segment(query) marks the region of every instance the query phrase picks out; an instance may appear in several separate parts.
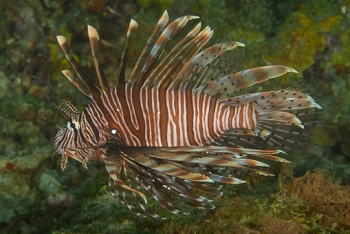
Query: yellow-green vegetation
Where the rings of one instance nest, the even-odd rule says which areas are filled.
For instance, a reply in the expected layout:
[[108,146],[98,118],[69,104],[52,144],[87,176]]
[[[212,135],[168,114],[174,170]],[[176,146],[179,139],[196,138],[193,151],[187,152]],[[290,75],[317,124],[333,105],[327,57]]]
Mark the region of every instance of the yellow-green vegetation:
[[318,52],[325,50],[325,38],[323,34],[329,31],[331,27],[339,23],[341,16],[333,16],[318,22],[313,21],[309,16],[302,12],[298,12],[292,14],[281,27],[281,32],[277,35],[278,43],[271,43],[271,48],[272,46],[276,53],[266,53],[263,57],[268,61],[287,65],[295,67],[301,72],[310,67],[314,62],[314,55]]
[[137,4],[141,7],[143,8],[147,8],[151,6],[155,6],[157,9],[164,10],[169,9],[169,7],[173,4],[174,0],[137,0]]
[[344,32],[341,33],[340,36],[342,47],[341,47],[336,51],[334,53],[332,59],[332,65],[334,66],[341,65],[346,67],[350,67],[350,42],[349,44],[350,38],[350,32],[349,30],[344,28]]
[[[299,71],[299,76],[301,76],[303,71],[311,67],[315,61],[315,56],[319,53],[324,52],[329,46],[327,43],[327,35],[339,31],[339,26],[344,18],[339,8],[334,4],[332,4],[326,1],[311,1],[300,5],[299,10],[290,14],[280,27],[274,39],[265,42],[266,46],[266,50],[264,50],[263,59],[270,63],[287,65],[296,69]],[[290,85],[296,81],[288,82],[285,80],[281,80],[281,84],[286,85]]]

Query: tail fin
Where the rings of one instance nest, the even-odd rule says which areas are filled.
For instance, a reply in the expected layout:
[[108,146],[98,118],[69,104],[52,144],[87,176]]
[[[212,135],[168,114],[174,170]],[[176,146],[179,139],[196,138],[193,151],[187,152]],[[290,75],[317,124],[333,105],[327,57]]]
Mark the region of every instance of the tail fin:
[[263,148],[268,148],[268,145],[284,150],[293,151],[299,151],[301,148],[311,146],[314,136],[312,129],[316,126],[321,125],[322,121],[317,119],[320,113],[322,108],[310,95],[319,89],[314,87],[310,89],[311,86],[306,87],[304,84],[276,91],[256,93],[220,100],[228,105],[240,105],[244,103],[252,103],[257,117],[257,123],[254,130],[250,131],[242,130],[232,130],[219,139],[218,143],[225,142],[236,146],[254,148],[254,147]]

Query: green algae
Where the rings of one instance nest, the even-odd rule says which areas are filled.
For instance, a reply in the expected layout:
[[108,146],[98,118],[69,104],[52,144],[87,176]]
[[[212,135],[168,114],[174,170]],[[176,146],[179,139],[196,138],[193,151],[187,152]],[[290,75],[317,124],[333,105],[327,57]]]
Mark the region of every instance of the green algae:
[[147,8],[151,6],[153,6],[161,10],[165,10],[169,8],[174,2],[174,0],[137,0],[137,4],[142,8]]
[[332,59],[332,65],[335,66],[339,64],[341,64],[346,67],[350,67],[350,60],[349,62],[350,54],[350,46],[348,42],[349,42],[350,38],[350,32],[344,28],[344,32],[340,35],[342,46],[339,51],[335,51],[333,56]]
[[[263,59],[271,63],[278,63],[293,67],[299,71],[299,76],[301,76],[303,71],[311,67],[315,64],[315,57],[316,55],[325,51],[327,47],[327,39],[326,35],[335,32],[342,21],[344,17],[340,13],[339,8],[327,1],[310,1],[301,5],[299,10],[290,14],[280,27],[278,32],[273,39],[265,43],[266,49],[264,52]],[[280,85],[290,86],[295,80],[294,78],[288,81],[280,79]]]

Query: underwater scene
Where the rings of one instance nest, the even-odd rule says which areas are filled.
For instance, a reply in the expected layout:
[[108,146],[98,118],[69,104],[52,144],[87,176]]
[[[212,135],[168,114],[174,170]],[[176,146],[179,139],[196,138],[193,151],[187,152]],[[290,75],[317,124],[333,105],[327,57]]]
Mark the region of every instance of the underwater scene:
[[313,233],[350,233],[350,0],[292,0],[288,1],[268,0],[194,0],[80,0],[64,1],[32,0],[16,2],[5,0],[0,2],[2,11],[0,37],[0,233],[174,233],[262,233],[266,234]]

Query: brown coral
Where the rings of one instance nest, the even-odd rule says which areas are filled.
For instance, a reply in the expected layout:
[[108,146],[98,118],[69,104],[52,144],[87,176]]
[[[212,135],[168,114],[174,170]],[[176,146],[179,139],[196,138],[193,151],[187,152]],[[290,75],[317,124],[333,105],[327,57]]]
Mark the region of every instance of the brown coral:
[[289,234],[291,233],[296,234],[300,234],[304,233],[302,229],[299,226],[297,222],[280,219],[270,217],[266,217],[262,220],[263,232],[263,233],[270,234]]
[[322,222],[329,227],[335,224],[348,228],[350,228],[350,191],[349,187],[343,187],[339,185],[339,182],[334,182],[331,180],[331,176],[327,175],[320,169],[316,169],[313,171],[308,171],[304,176],[299,178],[295,178],[292,182],[289,189],[290,193],[295,196],[300,196],[306,199],[319,210],[322,214]]

